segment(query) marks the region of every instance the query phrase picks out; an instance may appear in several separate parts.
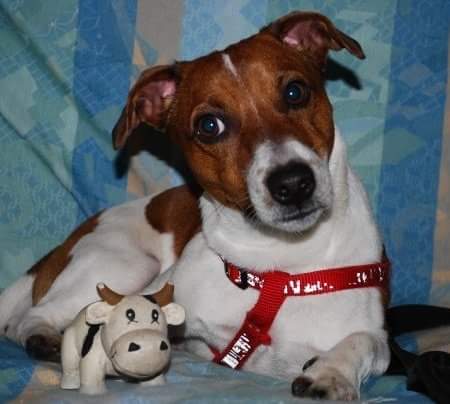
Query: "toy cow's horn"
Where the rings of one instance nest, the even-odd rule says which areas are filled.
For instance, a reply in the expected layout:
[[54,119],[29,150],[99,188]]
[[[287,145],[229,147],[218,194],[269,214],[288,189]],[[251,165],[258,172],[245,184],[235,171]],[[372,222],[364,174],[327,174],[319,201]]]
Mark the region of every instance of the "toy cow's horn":
[[146,295],[146,298],[156,301],[157,304],[161,307],[165,306],[172,302],[173,302],[174,286],[173,284],[167,283],[166,283],[163,288],[159,291],[155,293],[150,295]]
[[109,288],[103,283],[99,283],[98,285],[97,283],[97,290],[98,294],[102,300],[111,305],[115,305],[119,303],[123,298],[124,296],[114,291]]

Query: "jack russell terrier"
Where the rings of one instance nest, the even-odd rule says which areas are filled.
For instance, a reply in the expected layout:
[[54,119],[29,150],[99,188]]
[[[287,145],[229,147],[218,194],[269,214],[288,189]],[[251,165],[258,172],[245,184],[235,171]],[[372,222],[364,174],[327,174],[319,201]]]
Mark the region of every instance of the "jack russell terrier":
[[272,23],[253,36],[196,60],[149,68],[143,72],[129,94],[127,104],[113,132],[115,148],[122,147],[133,130],[143,122],[165,132],[180,147],[203,193],[199,195],[184,186],[106,210],[84,222],[68,239],[33,266],[31,270],[0,296],[0,328],[8,337],[23,344],[31,355],[43,359],[55,359],[59,356],[61,333],[82,307],[96,300],[96,283],[104,282],[125,295],[144,289],[157,275],[170,277],[175,286],[175,301],[186,307],[185,345],[189,350],[223,365],[291,379],[293,395],[349,401],[358,398],[361,381],[384,372],[390,360],[384,321],[384,307],[387,289],[388,263],[383,257],[382,243],[364,189],[348,164],[345,145],[333,122],[332,108],[324,88],[324,72],[328,51],[345,49],[361,60],[365,55],[357,42],[336,28],[324,15],[308,12],[294,12]]

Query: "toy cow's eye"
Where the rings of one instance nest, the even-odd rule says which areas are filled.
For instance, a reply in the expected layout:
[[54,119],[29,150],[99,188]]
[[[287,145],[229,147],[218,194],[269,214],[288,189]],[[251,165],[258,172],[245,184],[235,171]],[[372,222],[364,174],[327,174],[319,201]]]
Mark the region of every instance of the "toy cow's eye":
[[129,321],[134,321],[136,314],[135,316],[135,311],[132,309],[128,309],[126,312],[126,316]]
[[159,315],[158,311],[154,309],[153,311],[152,309],[152,315],[151,313],[152,319],[152,323],[157,322],[158,322],[159,316]]

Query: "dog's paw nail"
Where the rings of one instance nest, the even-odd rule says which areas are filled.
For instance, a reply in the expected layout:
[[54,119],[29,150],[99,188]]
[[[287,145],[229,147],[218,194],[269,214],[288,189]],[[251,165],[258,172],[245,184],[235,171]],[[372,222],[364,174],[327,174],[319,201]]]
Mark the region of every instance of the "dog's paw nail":
[[295,396],[302,397],[310,386],[311,386],[312,382],[312,380],[306,377],[300,376],[295,379],[291,386],[291,390],[293,395]]

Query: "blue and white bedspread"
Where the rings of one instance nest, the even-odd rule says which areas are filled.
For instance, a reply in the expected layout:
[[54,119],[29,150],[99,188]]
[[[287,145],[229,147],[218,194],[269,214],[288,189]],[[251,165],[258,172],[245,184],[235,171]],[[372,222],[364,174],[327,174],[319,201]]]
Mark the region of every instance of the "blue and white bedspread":
[[[293,403],[308,402],[317,403],[317,401],[296,399],[290,395],[290,386],[288,382],[243,371],[236,371],[208,362],[202,361],[184,352],[175,352],[167,379],[167,385],[146,387],[115,380],[107,380],[108,393],[100,396],[87,396],[74,391],[60,390],[59,383],[61,373],[59,365],[32,361],[19,346],[0,339],[0,403],[7,401],[30,403],[101,403],[101,402],[130,404],[151,403],[227,403]],[[406,391],[403,377],[385,377],[370,381],[365,384],[361,402],[382,403],[395,402],[412,404],[431,403],[431,401],[422,396]]]
[[[180,178],[172,169],[147,153],[136,157],[125,175],[117,176],[110,132],[124,104],[130,85],[142,69],[153,64],[193,58],[252,34],[268,22],[295,9],[316,10],[329,16],[341,30],[356,38],[365,50],[367,60],[359,61],[344,52],[332,53],[331,58],[355,72],[361,86],[337,80],[328,82],[328,90],[334,106],[335,119],[348,145],[351,162],[365,184],[393,265],[392,304],[431,303],[450,306],[450,123],[449,49],[450,0],[196,0],[0,0],[0,289],[9,285],[50,249],[62,241],[78,223],[103,208],[180,183]],[[101,400],[112,402],[291,402],[288,383],[245,373],[238,373],[176,353],[167,386],[149,389],[114,381],[109,382],[110,394]],[[76,392],[62,392],[58,387],[59,367],[31,361],[22,349],[0,339],[0,401],[13,400],[20,402],[90,402]],[[425,402],[424,398],[405,391],[404,379],[390,377],[371,381],[364,386],[364,398],[376,401]],[[434,345],[434,338],[420,337],[414,343],[419,350]]]

